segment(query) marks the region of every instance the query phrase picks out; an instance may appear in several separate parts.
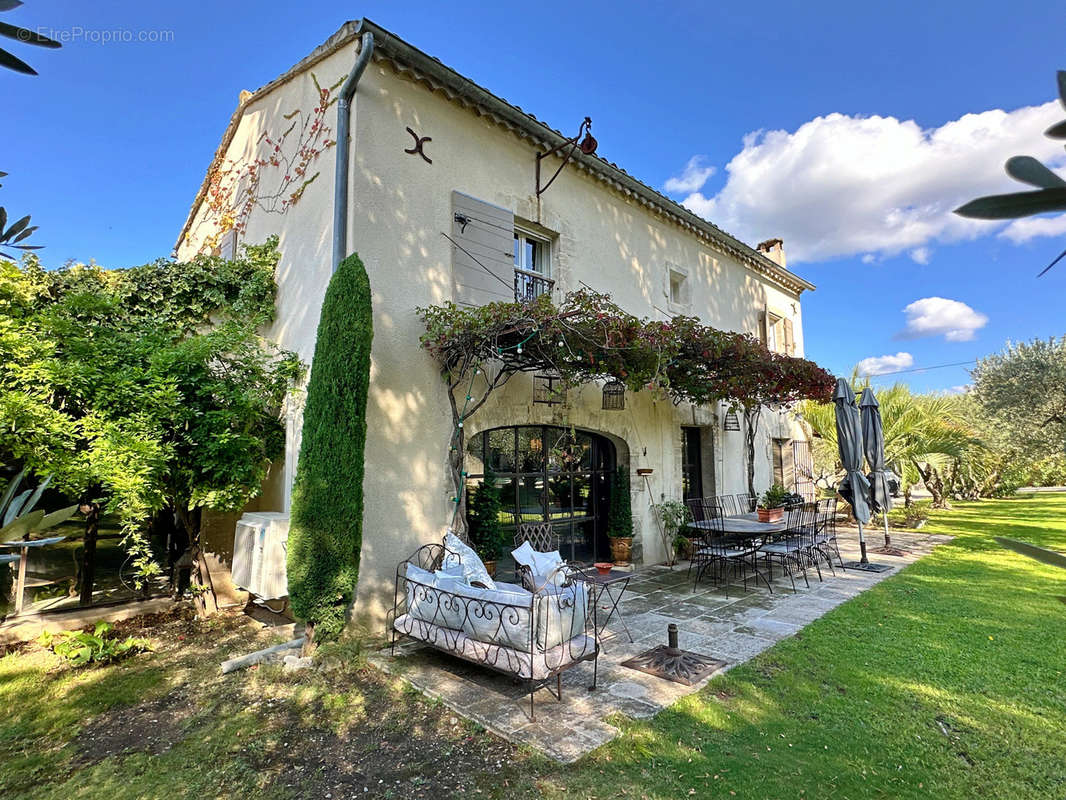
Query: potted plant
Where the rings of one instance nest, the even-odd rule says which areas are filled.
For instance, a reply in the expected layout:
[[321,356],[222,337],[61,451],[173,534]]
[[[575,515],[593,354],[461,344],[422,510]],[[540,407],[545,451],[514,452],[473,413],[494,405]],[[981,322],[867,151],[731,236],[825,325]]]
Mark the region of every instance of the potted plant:
[[669,557],[669,563],[672,564],[678,550],[677,544],[678,534],[679,530],[691,520],[691,514],[688,507],[682,502],[674,499],[668,499],[661,502],[655,507],[663,528],[664,539],[672,543],[674,555]]
[[758,521],[763,522],[780,522],[783,518],[783,510],[791,494],[780,484],[772,484],[759,498],[757,506]]
[[500,518],[501,504],[500,491],[491,472],[486,472],[483,480],[473,493],[469,504],[468,521],[468,532],[471,546],[482,560],[490,576],[495,577],[497,560],[503,539]]
[[611,543],[612,558],[618,566],[628,564],[630,560],[633,535],[633,522],[629,475],[627,467],[619,466],[612,479],[610,503],[607,525],[607,533]]
[[691,540],[678,533],[673,540],[673,545],[676,557],[685,560],[691,559]]

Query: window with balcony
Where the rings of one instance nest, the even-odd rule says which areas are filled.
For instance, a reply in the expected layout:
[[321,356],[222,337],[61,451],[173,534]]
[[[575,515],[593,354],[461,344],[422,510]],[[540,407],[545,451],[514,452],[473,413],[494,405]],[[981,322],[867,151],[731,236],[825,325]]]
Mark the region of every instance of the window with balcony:
[[554,283],[551,277],[551,251],[550,242],[524,230],[516,229],[514,233],[514,278],[515,300],[521,302],[528,302],[543,294],[550,294]]

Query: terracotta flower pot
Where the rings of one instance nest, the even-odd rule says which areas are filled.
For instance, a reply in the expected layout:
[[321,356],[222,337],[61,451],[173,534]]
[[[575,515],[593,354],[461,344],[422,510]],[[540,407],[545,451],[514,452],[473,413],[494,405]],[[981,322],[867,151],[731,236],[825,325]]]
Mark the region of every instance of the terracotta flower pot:
[[629,563],[631,556],[632,537],[614,537],[610,539],[611,545],[612,558],[617,565],[624,565]]
[[483,561],[483,562],[487,572],[490,577],[495,578],[496,574],[497,562],[494,560]]
[[783,521],[784,508],[774,508],[770,509],[758,507],[757,512],[759,522],[768,523]]

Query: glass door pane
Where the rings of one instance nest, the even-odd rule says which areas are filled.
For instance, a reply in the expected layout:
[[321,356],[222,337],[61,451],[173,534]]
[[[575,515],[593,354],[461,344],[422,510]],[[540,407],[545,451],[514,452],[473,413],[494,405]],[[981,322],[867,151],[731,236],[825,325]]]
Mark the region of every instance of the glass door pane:
[[568,519],[574,515],[574,511],[572,499],[572,482],[570,474],[561,474],[559,475],[551,475],[548,480],[548,512],[550,520]]
[[544,491],[545,485],[543,475],[524,475],[516,478],[517,486],[519,522],[539,522],[544,520]]

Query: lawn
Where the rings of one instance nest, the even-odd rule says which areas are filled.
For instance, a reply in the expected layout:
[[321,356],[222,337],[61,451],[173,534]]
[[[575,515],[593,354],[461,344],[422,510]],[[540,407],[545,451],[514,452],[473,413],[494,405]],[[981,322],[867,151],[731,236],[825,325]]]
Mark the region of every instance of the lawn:
[[235,616],[203,622],[178,614],[145,626],[159,649],[120,665],[73,672],[34,645],[0,659],[0,797],[6,798],[367,797],[733,798],[1066,797],[1066,607],[1054,597],[1066,594],[1066,574],[1001,549],[990,540],[993,535],[1013,536],[1066,552],[1066,494],[958,504],[953,512],[934,512],[925,530],[957,537],[934,553],[647,722],[619,720],[624,735],[572,767],[564,768],[488,735],[364,665],[354,642],[322,652],[322,669],[288,674],[273,666],[222,678],[216,664],[227,655],[251,649],[263,638]]

